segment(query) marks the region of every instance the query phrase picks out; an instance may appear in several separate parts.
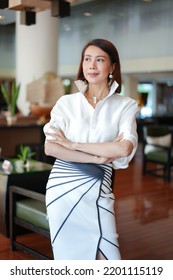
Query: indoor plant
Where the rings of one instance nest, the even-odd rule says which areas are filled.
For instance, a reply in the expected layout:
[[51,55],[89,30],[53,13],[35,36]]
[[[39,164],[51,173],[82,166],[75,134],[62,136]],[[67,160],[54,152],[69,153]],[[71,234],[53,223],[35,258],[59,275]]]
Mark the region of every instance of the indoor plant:
[[30,166],[29,163],[29,162],[35,154],[35,152],[32,152],[31,148],[29,147],[31,146],[24,145],[20,145],[20,149],[18,154],[17,155],[17,160],[15,160],[15,167],[18,172],[23,171],[24,167],[25,168],[28,170]]
[[1,85],[1,90],[2,94],[7,106],[7,112],[6,116],[8,124],[12,124],[16,119],[15,113],[16,113],[17,104],[17,100],[19,95],[20,87],[20,85],[16,85],[16,81],[14,81],[12,82],[11,91],[9,95],[7,89],[3,83]]
[[31,148],[29,147],[31,146],[24,145],[20,145],[20,152],[21,153],[17,154],[17,158],[18,158],[23,161],[24,164],[26,164],[28,160],[30,160],[35,154],[35,152],[32,152]]

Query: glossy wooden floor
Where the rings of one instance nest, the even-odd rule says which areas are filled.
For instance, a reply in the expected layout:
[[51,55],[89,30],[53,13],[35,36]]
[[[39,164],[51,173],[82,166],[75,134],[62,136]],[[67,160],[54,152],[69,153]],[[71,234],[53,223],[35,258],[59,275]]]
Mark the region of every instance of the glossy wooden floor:
[[[122,259],[151,260],[173,260],[173,175],[171,183],[164,182],[163,179],[157,178],[150,175],[142,176],[141,172],[142,166],[140,145],[135,158],[128,169],[118,171],[115,177],[115,181],[116,211],[117,228],[119,235],[119,242]],[[35,258],[26,253],[21,252],[19,251],[11,252],[9,248],[9,240],[0,235],[0,259],[6,260],[25,259],[35,259]],[[45,238],[38,237],[34,234],[29,235],[21,238],[25,242],[46,252],[50,252],[50,245]]]

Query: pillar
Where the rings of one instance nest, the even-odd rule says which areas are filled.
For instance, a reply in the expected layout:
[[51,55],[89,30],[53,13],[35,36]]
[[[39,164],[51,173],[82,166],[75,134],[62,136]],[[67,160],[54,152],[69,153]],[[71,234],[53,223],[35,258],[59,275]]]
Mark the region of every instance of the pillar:
[[138,80],[134,77],[130,75],[125,75],[124,80],[125,92],[125,96],[131,97],[132,98],[136,100],[137,98],[137,90]]
[[57,73],[57,53],[58,31],[58,18],[54,17],[51,17],[51,10],[46,10],[36,14],[36,24],[34,25],[27,26],[20,23],[20,12],[16,12],[16,77],[17,83],[20,83],[21,85],[20,93],[18,101],[18,106],[21,111],[24,115],[28,115],[30,110],[29,109],[29,105],[26,101],[26,84],[41,78],[45,73],[49,72],[53,72]]

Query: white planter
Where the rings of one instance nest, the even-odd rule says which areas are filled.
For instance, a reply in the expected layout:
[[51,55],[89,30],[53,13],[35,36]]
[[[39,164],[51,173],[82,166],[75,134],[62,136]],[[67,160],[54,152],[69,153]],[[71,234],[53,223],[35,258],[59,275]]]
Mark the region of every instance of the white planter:
[[16,160],[14,166],[15,164],[15,168],[18,173],[22,173],[24,170],[24,161],[19,159],[20,160]]
[[17,116],[13,115],[13,116],[9,114],[9,115],[6,116],[7,125],[10,126],[16,123],[17,120]]

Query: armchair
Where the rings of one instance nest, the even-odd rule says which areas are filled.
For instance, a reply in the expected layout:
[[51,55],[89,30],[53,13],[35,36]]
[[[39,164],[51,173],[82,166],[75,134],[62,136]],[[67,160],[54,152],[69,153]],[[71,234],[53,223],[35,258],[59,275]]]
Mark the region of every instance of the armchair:
[[148,126],[144,126],[143,129],[143,174],[144,175],[147,173],[164,178],[168,183],[171,179],[171,168],[173,165],[173,150],[172,146],[173,142],[173,137],[171,132],[167,126],[160,125],[150,125]]
[[[20,235],[22,230],[34,232],[42,235],[50,239],[49,227],[48,222],[46,218],[45,199],[45,195],[37,192],[25,189],[21,187],[11,186],[10,189],[10,242],[11,250],[19,249],[30,253],[34,255],[40,259],[52,259],[52,257],[47,256],[39,252],[34,249],[30,248],[17,240],[17,236],[19,235],[19,227],[20,229]],[[51,244],[50,247],[51,249]]]

